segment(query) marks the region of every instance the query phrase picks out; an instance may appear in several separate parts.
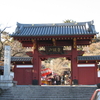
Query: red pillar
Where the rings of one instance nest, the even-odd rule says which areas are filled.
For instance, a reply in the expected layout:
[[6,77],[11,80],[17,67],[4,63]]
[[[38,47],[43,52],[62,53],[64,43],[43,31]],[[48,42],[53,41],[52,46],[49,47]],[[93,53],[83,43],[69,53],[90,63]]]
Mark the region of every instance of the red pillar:
[[76,38],[73,39],[72,54],[71,63],[72,76],[72,80],[76,79],[77,81],[78,79],[78,74],[77,61],[77,47]]
[[78,74],[77,61],[77,50],[75,49],[73,49],[72,52],[71,64],[72,72],[72,79],[78,79]]
[[39,84],[37,85],[41,85],[41,59],[39,57],[38,68],[39,72],[38,70],[39,74],[38,72],[39,78],[38,76]]
[[98,63],[95,63],[95,74],[96,84],[100,83],[98,79]]
[[38,83],[34,85],[41,85],[41,61],[39,57],[38,56],[38,48],[37,48],[35,49],[34,49],[33,53],[34,51],[33,56],[33,81],[36,80],[37,82]]

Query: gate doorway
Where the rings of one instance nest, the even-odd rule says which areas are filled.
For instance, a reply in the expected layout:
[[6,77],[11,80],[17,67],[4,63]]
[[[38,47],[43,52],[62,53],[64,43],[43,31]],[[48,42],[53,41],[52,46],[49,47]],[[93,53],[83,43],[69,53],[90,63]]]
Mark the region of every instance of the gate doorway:
[[48,58],[47,60],[43,61],[42,60],[41,67],[41,84],[44,85],[71,85],[71,61],[67,59],[65,58],[67,57],[60,57],[58,58]]

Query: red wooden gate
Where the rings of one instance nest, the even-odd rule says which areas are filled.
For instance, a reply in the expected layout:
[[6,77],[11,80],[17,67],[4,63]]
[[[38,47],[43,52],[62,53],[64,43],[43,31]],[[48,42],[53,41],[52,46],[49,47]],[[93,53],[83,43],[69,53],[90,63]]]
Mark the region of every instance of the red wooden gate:
[[90,85],[92,85],[96,83],[96,79],[95,75],[96,77],[95,67],[78,67],[78,83],[81,85],[87,85],[85,84]]
[[14,74],[15,72],[14,80],[18,82],[16,83],[19,85],[31,85],[32,83],[32,68],[16,68]]

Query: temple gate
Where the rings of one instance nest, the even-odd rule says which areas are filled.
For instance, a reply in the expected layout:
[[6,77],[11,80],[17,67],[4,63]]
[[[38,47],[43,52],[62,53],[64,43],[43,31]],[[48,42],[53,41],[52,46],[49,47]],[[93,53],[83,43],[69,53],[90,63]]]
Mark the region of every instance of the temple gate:
[[[98,81],[95,78],[96,73],[96,69],[98,62],[100,59],[97,60],[93,59],[92,62],[87,63],[89,62],[87,61],[91,59],[85,60],[87,59],[80,60],[82,56],[84,53],[84,51],[78,50],[77,47],[80,46],[86,46],[91,44],[92,40],[98,32],[95,31],[95,28],[92,21],[88,22],[70,23],[51,24],[23,24],[17,23],[17,27],[15,33],[14,32],[11,36],[16,40],[17,40],[22,43],[23,47],[33,47],[33,51],[27,52],[27,53],[32,59],[32,63],[29,63],[34,67],[31,67],[31,71],[32,73],[33,74],[29,75],[33,77],[29,80],[37,81],[36,85],[41,85],[41,61],[52,57],[67,57],[65,58],[71,60],[71,72],[72,80],[78,80],[78,83],[81,84],[94,84]],[[91,81],[86,81],[91,77],[87,75],[89,75],[89,70],[92,74],[93,80],[91,78]],[[71,48],[71,50],[64,50],[65,45],[66,46],[70,46]],[[86,76],[88,76],[89,77],[85,80],[83,72],[84,71],[86,72]],[[86,66],[90,68],[82,67],[84,63],[88,64],[86,63],[90,64]],[[42,50],[38,49],[41,47],[45,49]],[[84,81],[81,80],[84,79]],[[13,60],[12,62],[14,62]],[[14,65],[16,65],[15,63]],[[94,62],[95,61],[97,62]],[[79,64],[81,65],[78,65]]]

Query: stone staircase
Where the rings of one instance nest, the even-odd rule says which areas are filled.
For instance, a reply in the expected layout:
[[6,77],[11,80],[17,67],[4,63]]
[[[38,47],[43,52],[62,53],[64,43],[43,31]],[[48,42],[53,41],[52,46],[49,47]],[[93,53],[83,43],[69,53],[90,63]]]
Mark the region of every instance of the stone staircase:
[[0,96],[0,100],[90,100],[92,94],[97,87],[95,86],[78,86],[80,85],[74,86],[40,86],[28,85],[22,86],[24,85],[16,85],[18,86],[11,87],[7,89],[3,90],[3,92]]

